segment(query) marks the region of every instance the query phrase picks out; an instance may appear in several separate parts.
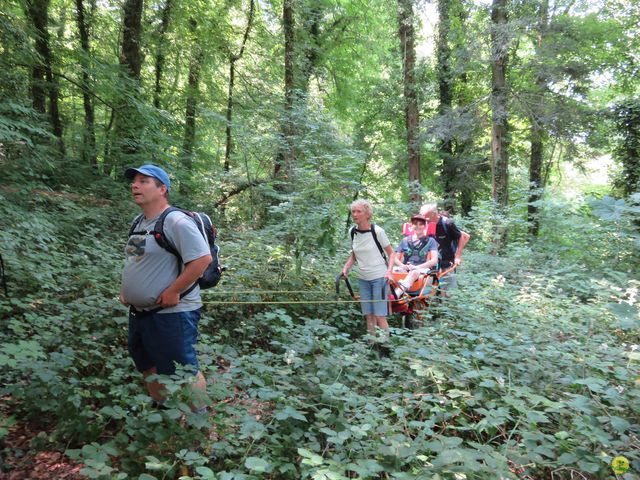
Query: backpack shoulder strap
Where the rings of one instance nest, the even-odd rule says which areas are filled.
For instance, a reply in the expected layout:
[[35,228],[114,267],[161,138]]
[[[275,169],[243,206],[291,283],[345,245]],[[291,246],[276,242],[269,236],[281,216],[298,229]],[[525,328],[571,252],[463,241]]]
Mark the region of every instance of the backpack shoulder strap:
[[387,257],[379,241],[375,230],[376,226],[372,222],[370,230],[358,230],[356,226],[351,227],[350,231],[350,235],[352,244],[356,233],[366,233],[370,232],[375,243],[382,257],[386,261]]
[[144,214],[140,212],[134,219],[131,224],[129,232],[129,237],[133,235],[137,226],[138,226],[142,219]]
[[386,260],[386,256],[382,247],[377,237],[376,230],[376,225],[372,223],[371,226],[371,233],[374,241],[383,258]]
[[[177,257],[179,264],[181,270],[183,268],[184,262],[181,256],[177,250],[168,240],[164,232],[164,223],[167,216],[172,212],[179,211],[183,213],[194,221],[198,227],[198,229],[204,231],[204,223],[199,215],[175,206],[170,206],[162,212],[155,225],[153,234],[155,239],[159,246],[163,248]],[[180,294],[180,299],[183,298],[196,288],[198,281]],[[207,237],[203,232],[203,236]]]
[[160,247],[168,251],[177,257],[182,263],[182,259],[179,253],[174,246],[170,244],[164,232],[164,225],[166,217],[171,213],[175,211],[180,211],[191,217],[188,212],[178,207],[171,206],[164,210],[156,222],[154,229],[152,233],[156,241]]
[[448,220],[447,217],[441,216],[441,223],[443,227],[445,234],[448,238],[449,235],[448,225],[447,227]]

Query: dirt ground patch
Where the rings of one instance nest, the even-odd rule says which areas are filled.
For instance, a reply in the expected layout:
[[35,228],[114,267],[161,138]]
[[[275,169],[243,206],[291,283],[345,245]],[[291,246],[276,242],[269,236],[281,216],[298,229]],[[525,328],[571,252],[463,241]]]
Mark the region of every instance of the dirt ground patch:
[[89,478],[79,473],[83,465],[73,461],[61,452],[57,451],[37,451],[31,448],[31,442],[38,435],[39,431],[34,430],[25,424],[17,423],[10,428],[7,436],[0,441],[2,469],[0,473],[0,480],[23,480],[28,479],[51,480],[85,480]]

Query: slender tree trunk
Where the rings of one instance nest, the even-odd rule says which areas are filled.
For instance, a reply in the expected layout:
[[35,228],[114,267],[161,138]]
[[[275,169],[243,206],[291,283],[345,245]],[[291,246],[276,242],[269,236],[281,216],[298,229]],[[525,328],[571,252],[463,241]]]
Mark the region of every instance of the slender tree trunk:
[[234,56],[232,53],[230,56],[229,72],[228,93],[226,115],[225,143],[224,172],[230,172],[230,160],[234,147],[232,133],[233,110],[234,102],[233,96],[235,80],[235,63]]
[[317,68],[319,59],[321,39],[320,32],[321,20],[323,16],[323,8],[322,3],[315,0],[310,0],[304,9],[307,13],[304,22],[304,29],[305,35],[304,44],[304,51],[299,84],[301,91],[303,91],[305,97],[307,96],[311,79]]
[[[35,49],[43,60],[48,54],[48,37],[47,24],[48,16],[47,12],[48,8],[49,0],[32,0],[27,2],[27,14],[34,28],[36,36],[35,45]],[[31,77],[31,84],[32,104],[34,109],[40,113],[46,114],[46,92],[45,85],[46,69],[43,62],[37,61],[32,68]]]
[[[616,186],[622,189],[625,195],[629,196],[640,191],[640,100],[633,98],[628,98],[617,104],[614,109],[617,133],[623,137],[621,143],[616,150],[616,157],[622,165],[621,179],[616,182]],[[635,224],[639,227],[637,220]]]
[[245,47],[247,41],[252,27],[254,11],[254,0],[250,0],[250,7],[245,31],[240,49],[237,54],[229,53],[229,59],[230,63],[229,68],[229,73],[228,94],[226,116],[226,142],[225,147],[224,170],[229,173],[230,167],[230,160],[234,147],[232,133],[232,127],[234,100],[233,101],[235,77],[235,70],[236,62],[242,58]]
[[[456,172],[455,184],[459,194],[459,204],[463,215],[468,215],[472,209],[477,187],[475,179],[480,170],[476,164],[472,162],[473,134],[471,133],[461,139],[455,138],[453,149]],[[456,14],[459,22],[459,33],[453,48],[460,48],[468,41],[465,37],[469,15],[467,5],[462,0],[450,0],[449,19]],[[457,92],[457,109],[469,109],[471,101],[468,73],[464,69],[455,78],[455,88]],[[451,212],[455,212],[455,206],[451,206]],[[451,68],[448,73],[452,75]],[[448,38],[451,45],[452,39]],[[450,32],[447,37],[451,37]]]
[[[492,115],[491,151],[492,155],[492,197],[498,213],[504,213],[508,204],[508,143],[507,139],[508,129],[508,90],[506,80],[508,56],[508,35],[506,29],[507,20],[506,11],[506,0],[493,0],[491,12],[491,19],[492,23],[491,32],[492,58],[491,56],[492,86],[491,101]],[[494,242],[494,252],[498,252],[506,243],[507,232],[505,228],[499,226]]]
[[162,88],[162,77],[165,61],[165,49],[164,45],[166,33],[169,27],[173,3],[172,0],[166,0],[163,7],[161,17],[161,22],[157,33],[158,41],[155,62],[155,83],[153,101],[154,107],[158,109],[160,108],[160,99]]
[[285,46],[284,63],[285,70],[284,79],[284,91],[285,95],[284,108],[284,116],[282,124],[282,145],[276,160],[274,171],[274,178],[280,177],[290,181],[294,160],[293,135],[294,134],[293,117],[294,95],[294,15],[293,0],[283,0],[283,21]]
[[[133,91],[133,96],[137,97],[140,93],[140,75],[142,63],[141,45],[143,0],[125,0],[123,7],[123,32],[120,64],[123,68],[125,76],[122,81],[129,83]],[[125,165],[131,161],[127,158],[138,153],[139,133],[142,129],[142,122],[138,113],[130,98],[123,96],[115,116],[115,133],[116,141],[120,146],[118,153],[121,157],[117,162],[113,162],[117,169],[119,164]]]
[[49,0],[29,0],[26,4],[28,16],[34,28],[36,35],[36,51],[40,57],[38,64],[33,67],[31,89],[33,106],[35,110],[41,113],[46,113],[45,94],[49,97],[49,115],[53,133],[58,139],[58,147],[61,153],[64,154],[63,129],[59,111],[58,100],[59,96],[57,83],[53,77],[52,69],[53,57],[49,44],[48,17]]
[[[528,210],[529,234],[534,237],[539,234],[539,213],[536,203],[541,197],[541,190],[544,186],[542,172],[544,161],[544,153],[547,134],[541,123],[545,105],[544,94],[547,90],[547,83],[543,72],[538,72],[535,83],[536,85],[535,98],[541,98],[532,108],[532,114],[530,120],[530,142],[531,146],[529,172],[529,187]],[[543,50],[548,25],[549,5],[548,0],[542,0],[540,7],[540,15],[538,27],[538,37],[536,45],[536,53],[540,55]]]
[[185,155],[184,167],[189,173],[192,168],[193,153],[195,145],[197,110],[199,98],[199,83],[202,59],[203,54],[197,36],[197,21],[192,18],[189,23],[193,38],[193,42],[189,70],[185,114],[185,124],[183,148]]
[[122,54],[121,53],[120,64],[126,68],[131,78],[139,82],[142,62],[141,45],[141,39],[142,27],[141,23],[143,6],[143,0],[125,0],[123,8],[124,12],[123,25]]
[[97,165],[96,141],[95,134],[94,108],[92,98],[90,94],[90,78],[88,68],[88,60],[90,56],[89,34],[85,14],[83,0],[76,0],[76,18],[80,39],[81,47],[83,51],[82,72],[82,80],[83,102],[85,117],[85,128],[83,136],[83,141],[82,156],[84,161],[92,165]]
[[415,36],[413,23],[414,19],[412,0],[398,0],[399,35],[401,44],[405,109],[405,120],[407,140],[408,164],[409,181],[412,185],[411,200],[415,202],[421,202],[421,195],[417,188],[421,184],[420,163],[419,128],[419,117],[415,71],[416,58],[415,49]]
[[[438,8],[439,18],[437,44],[437,65],[436,69],[438,82],[439,100],[438,114],[442,117],[451,113],[453,97],[453,79],[451,75],[450,62],[451,51],[449,44],[450,18],[450,6],[451,0],[438,0]],[[444,206],[450,213],[454,213],[455,207],[456,160],[454,157],[453,138],[449,136],[441,141],[438,147],[442,163],[442,180],[444,195]]]
[[543,136],[545,133],[543,129],[537,126],[531,126],[531,144],[529,174],[529,189],[528,210],[529,232],[530,236],[538,236],[539,228],[538,207],[534,204],[541,198],[540,189],[542,186],[542,171],[544,151],[544,145]]

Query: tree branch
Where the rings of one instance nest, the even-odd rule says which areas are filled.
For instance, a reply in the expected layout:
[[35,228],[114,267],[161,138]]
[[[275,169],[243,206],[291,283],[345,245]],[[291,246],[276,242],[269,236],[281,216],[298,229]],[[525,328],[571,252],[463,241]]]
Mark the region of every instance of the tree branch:
[[233,189],[222,196],[219,200],[215,202],[214,207],[219,207],[226,204],[229,199],[234,196],[237,195],[250,188],[266,183],[266,180],[262,179],[256,179],[237,186]]

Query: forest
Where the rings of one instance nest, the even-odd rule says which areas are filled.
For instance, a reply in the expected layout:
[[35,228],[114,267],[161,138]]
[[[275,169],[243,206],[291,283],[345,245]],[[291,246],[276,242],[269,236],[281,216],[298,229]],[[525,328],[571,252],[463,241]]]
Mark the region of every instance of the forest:
[[[619,0],[0,0],[0,479],[406,480],[415,479],[640,479],[640,2]],[[118,300],[129,228],[139,211],[124,170],[146,164],[160,165],[171,176],[171,204],[209,214],[217,229],[224,276],[215,288],[203,291],[197,350],[206,385],[207,412],[191,411],[192,373],[187,367],[160,378],[167,394],[163,409],[153,404],[127,350],[128,312]],[[402,225],[426,203],[435,202],[470,236],[457,272],[458,288],[424,306],[416,329],[391,314],[387,356],[374,348],[359,306],[336,280],[350,254],[351,203],[361,198],[372,202],[374,223],[384,228],[394,248],[402,238]]]

